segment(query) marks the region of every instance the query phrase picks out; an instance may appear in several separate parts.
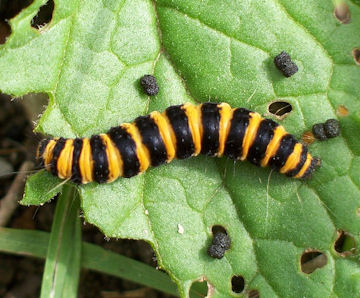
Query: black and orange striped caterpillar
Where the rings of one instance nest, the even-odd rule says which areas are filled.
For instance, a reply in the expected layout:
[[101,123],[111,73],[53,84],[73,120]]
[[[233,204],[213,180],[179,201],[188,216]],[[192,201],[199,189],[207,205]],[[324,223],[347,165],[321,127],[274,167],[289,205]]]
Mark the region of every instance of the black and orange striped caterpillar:
[[196,106],[187,102],[182,105],[170,106],[162,113],[155,111],[146,116],[141,116],[135,119],[133,123],[125,123],[110,129],[106,134],[94,135],[90,138],[81,138],[69,139],[61,138],[45,139],[40,142],[37,151],[37,158],[48,171],[62,179],[70,179],[74,182],[84,184],[94,181],[100,183],[111,182],[120,177],[131,177],[143,172],[150,166],[158,166],[175,158],[182,159],[201,154],[220,157],[224,155],[235,160],[247,160],[256,165],[264,167],[269,166],[288,176],[296,178],[309,178],[321,159],[312,157],[305,146],[296,140],[294,136],[286,132],[283,127],[272,120],[263,118],[258,113],[242,108],[232,108],[226,103],[204,103]]

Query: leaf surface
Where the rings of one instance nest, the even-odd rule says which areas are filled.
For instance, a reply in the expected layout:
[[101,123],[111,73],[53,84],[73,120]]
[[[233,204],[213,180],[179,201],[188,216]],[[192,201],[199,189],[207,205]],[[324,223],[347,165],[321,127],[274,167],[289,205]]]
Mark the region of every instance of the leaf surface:
[[[109,128],[154,110],[164,110],[167,106],[187,102],[225,101],[236,107],[244,106],[268,116],[267,107],[270,102],[280,100],[290,103],[293,111],[279,122],[298,138],[314,124],[336,117],[341,123],[341,136],[324,142],[316,142],[309,148],[313,155],[322,157],[322,166],[309,181],[296,181],[246,163],[234,163],[230,160],[199,157],[151,169],[144,174],[131,179],[120,179],[108,185],[91,184],[79,187],[85,219],[96,225],[109,237],[144,239],[152,243],[160,264],[177,283],[182,296],[186,296],[193,281],[203,279],[208,281],[214,297],[227,297],[234,294],[231,288],[231,277],[238,274],[245,279],[245,294],[256,288],[263,297],[289,296],[342,297],[357,295],[360,283],[359,250],[352,256],[343,257],[333,249],[338,230],[344,230],[360,244],[360,146],[359,141],[360,69],[352,57],[352,50],[360,45],[360,10],[358,1],[346,1],[351,15],[350,24],[341,24],[334,16],[334,3],[329,0],[199,1],[163,0],[101,1],[57,0],[51,23],[38,31],[30,27],[30,21],[45,1],[37,0],[11,21],[12,34],[0,52],[0,90],[18,96],[31,92],[47,92],[51,100],[39,123],[36,130],[52,136],[76,137],[106,132]],[[231,248],[221,260],[210,258],[205,251],[212,241],[212,225],[222,225],[227,231],[232,243]],[[327,264],[310,274],[302,273],[300,266],[300,257],[309,248],[326,254]],[[282,51],[288,52],[300,70],[291,78],[284,78],[273,64],[273,58]],[[23,204],[43,203],[43,198],[37,194],[42,187],[47,192],[44,173],[29,180]],[[159,95],[149,98],[139,88],[139,78],[145,74],[155,74],[160,87]],[[341,104],[349,110],[349,116],[339,117],[336,111]]]

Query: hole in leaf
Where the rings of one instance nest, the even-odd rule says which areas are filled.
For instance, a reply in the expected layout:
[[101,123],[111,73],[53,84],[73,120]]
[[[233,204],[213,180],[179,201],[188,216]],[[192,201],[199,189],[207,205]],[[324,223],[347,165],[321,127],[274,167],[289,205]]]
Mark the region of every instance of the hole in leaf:
[[20,11],[30,5],[34,0],[2,0],[4,1],[0,1],[0,17],[2,20],[5,19],[10,19],[17,15]]
[[357,65],[360,65],[360,48],[355,48],[354,50],[353,48],[352,54],[355,61]]
[[11,32],[11,28],[9,24],[5,21],[1,20],[0,23],[0,44],[4,44],[5,43],[8,36],[10,36]]
[[334,15],[339,22],[343,24],[347,24],[349,23],[351,19],[351,15],[348,7],[346,3],[345,2],[341,2],[336,5],[334,9]]
[[315,140],[315,138],[312,132],[311,131],[307,131],[302,135],[302,139],[304,143],[308,145],[312,144]]
[[356,243],[354,238],[344,231],[338,231],[338,236],[335,242],[334,247],[335,251],[341,255],[342,256],[349,256],[354,254],[356,250]]
[[343,105],[340,105],[338,106],[336,111],[337,115],[344,117],[348,115],[349,113],[348,109]]
[[11,28],[8,21],[15,16],[23,9],[28,6],[34,1],[32,0],[3,0],[5,1],[0,1],[0,44],[3,44],[11,33]]
[[251,298],[259,298],[260,296],[260,294],[258,290],[253,290],[255,289],[251,290],[250,290],[248,294],[248,297]]
[[356,215],[360,217],[360,208],[359,206],[356,210]]
[[232,291],[235,293],[241,293],[244,289],[245,285],[245,281],[243,277],[239,275],[235,275],[237,276],[233,276],[231,280],[232,287]]
[[226,230],[223,226],[219,225],[215,225],[213,226],[212,227],[212,232],[214,235],[218,233],[223,233],[227,235],[227,231]]
[[205,281],[199,282],[201,281],[197,281],[193,283],[190,289],[190,297],[204,297],[210,294],[208,291],[209,291],[208,283]]
[[327,258],[325,254],[319,251],[315,250],[307,250],[302,254],[301,259],[301,269],[303,273],[309,274],[316,270],[316,269],[321,268],[327,264]]
[[292,111],[292,107],[290,103],[283,101],[275,101],[271,103],[270,103],[268,107],[268,111],[273,115],[274,115],[278,118],[282,119],[288,114]]
[[54,1],[52,0],[48,0],[48,1],[45,5],[41,6],[38,12],[34,17],[31,22],[31,26],[36,29],[39,29],[43,27],[48,24],[51,20],[53,15],[54,7]]

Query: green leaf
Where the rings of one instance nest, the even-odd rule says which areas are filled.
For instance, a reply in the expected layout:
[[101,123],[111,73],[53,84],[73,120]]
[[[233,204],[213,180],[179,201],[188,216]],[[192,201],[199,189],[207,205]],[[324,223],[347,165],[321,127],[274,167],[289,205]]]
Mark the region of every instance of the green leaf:
[[49,237],[46,232],[39,231],[25,230],[5,228],[1,227],[0,230],[0,248],[1,252],[6,253],[10,253],[27,256],[41,258],[45,258],[47,251]]
[[48,246],[41,290],[41,297],[77,297],[77,292],[80,272],[81,258],[81,227],[79,215],[79,199],[74,195],[75,189],[67,186],[58,201],[51,233]]
[[62,187],[64,183],[60,182],[58,178],[48,174],[45,170],[42,170],[37,173],[29,177],[26,184],[24,194],[24,198],[19,202],[23,205],[40,205],[47,202],[53,198],[59,193],[62,192]]
[[[12,34],[0,53],[0,90],[18,96],[31,92],[47,92],[51,100],[37,127],[38,131],[55,136],[73,137],[105,132],[110,128],[153,110],[162,110],[170,105],[186,102],[226,101],[235,107],[243,106],[268,116],[267,107],[270,102],[279,99],[292,105],[293,111],[280,122],[292,133],[299,137],[314,124],[333,118],[340,120],[341,136],[324,142],[315,142],[310,148],[311,154],[322,157],[322,166],[309,181],[296,181],[246,163],[234,163],[228,160],[199,157],[151,169],[144,174],[131,179],[120,179],[108,185],[91,184],[78,187],[86,220],[96,225],[108,236],[148,240],[155,250],[159,263],[177,283],[182,296],[186,296],[194,280],[207,280],[214,297],[227,297],[234,294],[231,289],[232,275],[241,275],[245,281],[244,294],[256,288],[262,296],[356,296],[359,288],[359,250],[352,256],[343,257],[334,250],[337,230],[343,230],[354,238],[358,248],[360,239],[360,146],[359,141],[360,69],[352,57],[352,49],[359,47],[360,9],[358,1],[346,1],[351,15],[350,24],[341,24],[334,16],[334,2],[327,0],[204,1],[160,0],[104,1],[56,0],[52,22],[38,32],[30,28],[30,21],[44,1],[36,1],[11,21]],[[213,225],[223,225],[233,244],[221,260],[210,258],[205,251],[211,242]],[[302,254],[309,249],[320,251],[327,257],[327,264],[309,275],[301,271],[300,262]],[[273,64],[273,58],[283,50],[289,53],[300,69],[290,78],[283,77]],[[157,77],[161,92],[154,97],[145,96],[139,88],[139,77],[149,73]],[[42,204],[41,196],[27,190],[24,202]],[[337,116],[337,109],[341,104],[349,110],[349,116]],[[37,191],[49,192],[40,184],[47,179],[44,174],[32,187],[39,184]]]

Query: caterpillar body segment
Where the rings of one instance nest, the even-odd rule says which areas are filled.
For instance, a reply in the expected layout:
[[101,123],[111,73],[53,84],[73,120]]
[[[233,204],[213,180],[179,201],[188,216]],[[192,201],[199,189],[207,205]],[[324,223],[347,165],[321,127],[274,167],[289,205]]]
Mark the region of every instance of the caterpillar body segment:
[[183,159],[200,154],[211,156],[226,156],[235,160],[247,160],[258,166],[269,166],[288,176],[296,178],[305,178],[310,177],[320,160],[311,156],[306,147],[296,140],[294,136],[286,132],[284,128],[272,120],[263,118],[258,113],[242,108],[231,108],[227,103],[206,103],[198,105],[187,103],[182,105],[170,106],[163,112],[153,112],[149,115],[136,118],[133,123],[125,123],[110,129],[106,134],[94,135],[90,138],[82,138],[70,139],[58,138],[42,140],[38,146],[37,157],[44,167],[54,175],[62,179],[70,179],[76,183],[85,184],[89,182],[108,183],[113,181],[120,177],[131,177],[143,172],[150,166],[158,166],[164,163],[168,163],[175,158]]

